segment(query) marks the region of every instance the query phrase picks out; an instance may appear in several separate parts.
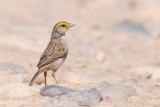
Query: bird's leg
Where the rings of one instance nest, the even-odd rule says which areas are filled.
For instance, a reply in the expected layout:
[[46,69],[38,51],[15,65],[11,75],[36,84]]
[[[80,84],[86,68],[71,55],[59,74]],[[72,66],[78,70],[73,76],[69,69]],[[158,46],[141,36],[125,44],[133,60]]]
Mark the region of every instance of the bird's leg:
[[44,72],[45,83],[45,87],[47,84],[46,80],[47,74],[47,72]]
[[55,77],[55,71],[52,71],[52,76],[54,79],[57,85],[58,85],[58,83]]

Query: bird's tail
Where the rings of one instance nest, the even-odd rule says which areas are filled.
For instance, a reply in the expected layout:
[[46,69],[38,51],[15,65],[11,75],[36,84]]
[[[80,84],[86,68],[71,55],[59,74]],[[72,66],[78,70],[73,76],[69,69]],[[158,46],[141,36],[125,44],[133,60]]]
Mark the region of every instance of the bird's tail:
[[40,73],[41,72],[37,71],[36,74],[35,74],[30,82],[29,86],[32,86],[35,80],[38,76]]

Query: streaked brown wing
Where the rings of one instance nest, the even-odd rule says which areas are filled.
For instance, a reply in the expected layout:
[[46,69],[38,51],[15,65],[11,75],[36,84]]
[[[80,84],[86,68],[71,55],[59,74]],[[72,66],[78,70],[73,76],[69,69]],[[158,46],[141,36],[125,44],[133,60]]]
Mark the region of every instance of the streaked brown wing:
[[55,61],[61,57],[63,57],[66,53],[64,51],[64,46],[61,46],[59,42],[60,41],[53,41],[55,42],[51,41],[50,42],[42,55],[38,64],[37,67],[41,67],[47,64],[53,63]]

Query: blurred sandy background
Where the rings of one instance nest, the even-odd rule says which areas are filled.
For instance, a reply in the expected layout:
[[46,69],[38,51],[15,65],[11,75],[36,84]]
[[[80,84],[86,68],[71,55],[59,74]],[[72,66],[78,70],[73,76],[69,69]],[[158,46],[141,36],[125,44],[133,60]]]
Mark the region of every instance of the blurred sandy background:
[[[63,72],[57,73],[59,81],[65,84],[80,84],[80,88],[82,84],[97,83],[100,81],[107,81],[114,84],[118,83],[123,80],[133,79],[137,81],[137,85],[132,86],[137,90],[141,87],[150,87],[159,85],[160,79],[160,29],[160,16],[159,12],[160,8],[160,0],[13,0],[0,0],[0,63],[1,61],[0,69],[1,73],[0,80],[2,87],[0,90],[0,106],[5,107],[17,106],[19,107],[42,106],[51,98],[46,98],[42,101],[38,99],[43,99],[42,96],[30,93],[28,96],[14,96],[10,90],[4,94],[4,90],[7,90],[5,84],[13,85],[17,84],[21,84],[28,75],[36,72],[36,65],[39,60],[39,58],[46,46],[50,38],[53,27],[58,21],[65,21],[76,24],[76,26],[70,29],[66,34],[69,48],[69,53],[63,67],[64,71],[70,72],[69,77],[67,77],[68,73]],[[147,107],[159,107],[160,103],[159,99],[160,95],[160,88],[159,86],[154,94],[154,87],[151,94],[139,94],[140,99],[137,106],[137,99],[131,100],[130,107],[143,107],[144,104]],[[119,105],[115,105],[114,101],[108,102],[104,101],[96,106],[98,107],[127,107],[128,102],[115,102]],[[15,64],[23,68],[24,73],[16,73],[12,74],[14,71],[14,67],[11,67],[11,73],[7,71],[7,67],[11,64]],[[36,87],[36,92],[45,85],[42,84],[34,87]],[[53,80],[49,78],[49,84],[54,84]],[[109,71],[114,74],[109,75],[104,73]],[[71,74],[76,72],[79,74]]]

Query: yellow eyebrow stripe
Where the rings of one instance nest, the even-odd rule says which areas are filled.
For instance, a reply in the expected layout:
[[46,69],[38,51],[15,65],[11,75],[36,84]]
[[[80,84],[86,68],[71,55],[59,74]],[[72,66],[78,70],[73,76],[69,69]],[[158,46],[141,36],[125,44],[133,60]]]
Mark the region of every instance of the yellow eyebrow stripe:
[[59,26],[64,25],[68,26],[70,24],[66,22],[62,22],[57,25]]

